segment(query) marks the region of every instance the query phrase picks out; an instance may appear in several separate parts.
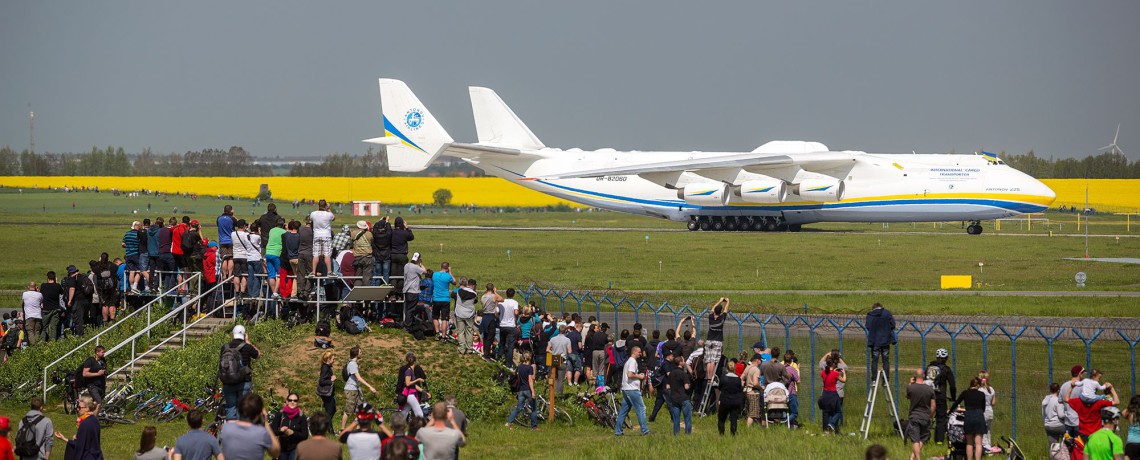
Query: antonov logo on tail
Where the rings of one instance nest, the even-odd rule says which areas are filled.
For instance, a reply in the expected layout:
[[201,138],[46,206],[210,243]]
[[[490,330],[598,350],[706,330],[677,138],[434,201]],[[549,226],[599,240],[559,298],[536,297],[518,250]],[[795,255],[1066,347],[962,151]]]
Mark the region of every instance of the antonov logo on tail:
[[[425,123],[431,113],[402,81],[380,78],[381,105],[386,131],[399,138],[383,137],[365,141],[386,146],[390,170],[400,172],[420,172],[441,154],[470,163],[489,173],[541,192],[593,207],[687,222],[689,230],[799,230],[801,225],[816,222],[930,222],[969,221],[968,234],[981,234],[980,221],[1043,211],[1055,200],[1055,193],[1039,181],[1006,165],[997,155],[875,154],[858,151],[831,151],[822,143],[807,141],[771,141],[749,152],[619,152],[609,148],[596,151],[564,150],[545,146],[493,90],[479,87],[469,88],[478,143],[456,143],[439,123]],[[948,171],[969,172],[970,180],[952,184],[940,177]],[[403,134],[386,122],[402,118],[409,131]]]
[[408,128],[412,130],[418,130],[421,126],[423,122],[423,116],[422,112],[418,109],[412,107],[407,113],[405,117],[405,123]]

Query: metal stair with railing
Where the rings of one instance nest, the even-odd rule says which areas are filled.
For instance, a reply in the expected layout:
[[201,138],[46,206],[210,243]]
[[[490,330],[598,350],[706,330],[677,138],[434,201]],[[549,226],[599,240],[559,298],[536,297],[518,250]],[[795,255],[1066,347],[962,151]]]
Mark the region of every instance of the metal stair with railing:
[[[126,381],[128,375],[149,365],[158,359],[164,352],[172,350],[179,350],[183,348],[182,342],[172,341],[159,345],[156,349],[140,354],[126,371],[109,375],[107,381],[113,383],[121,383]],[[233,318],[203,318],[200,322],[190,325],[186,328],[186,335],[188,343],[213,334],[218,331],[227,328],[233,323]],[[171,336],[172,338],[181,335],[181,330]]]
[[[107,379],[112,382],[124,381],[127,375],[153,362],[164,352],[184,348],[189,340],[200,339],[228,326],[234,319],[221,314],[227,308],[233,308],[233,301],[229,300],[221,303],[208,312],[201,311],[203,300],[215,295],[218,290],[232,281],[232,277],[222,280],[209,289],[202,291],[199,283],[198,295],[172,296],[173,291],[183,288],[200,279],[200,274],[195,274],[145,305],[62,356],[44,368],[42,389],[44,398],[56,386],[49,381],[49,372],[68,357],[79,352],[91,353],[90,343],[100,344],[100,338],[108,331],[123,324],[131,316],[145,314],[147,319],[144,326],[129,337],[112,346],[105,346],[105,357],[117,357],[130,353],[124,360],[128,363],[108,373]],[[144,351],[138,349],[140,338],[152,343],[152,336],[158,328],[173,324],[179,329]],[[160,317],[154,318],[151,312],[152,307],[168,297],[175,297],[181,300],[172,309]],[[195,312],[202,313],[195,317]]]

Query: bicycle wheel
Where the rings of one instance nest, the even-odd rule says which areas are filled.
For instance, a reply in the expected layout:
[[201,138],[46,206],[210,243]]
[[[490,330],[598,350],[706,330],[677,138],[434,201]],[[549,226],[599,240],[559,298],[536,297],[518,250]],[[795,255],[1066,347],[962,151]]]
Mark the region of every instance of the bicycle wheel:
[[77,401],[74,395],[67,391],[63,399],[64,410],[66,414],[75,414],[77,409]]
[[569,413],[564,409],[557,407],[555,409],[555,419],[560,422],[573,427],[573,420]]
[[116,424],[132,425],[135,423],[133,420],[129,419],[118,413],[110,413],[106,415],[107,419]]
[[155,421],[161,423],[171,422],[179,417],[182,413],[182,411],[176,408],[173,408],[166,411],[162,412],[155,417]]

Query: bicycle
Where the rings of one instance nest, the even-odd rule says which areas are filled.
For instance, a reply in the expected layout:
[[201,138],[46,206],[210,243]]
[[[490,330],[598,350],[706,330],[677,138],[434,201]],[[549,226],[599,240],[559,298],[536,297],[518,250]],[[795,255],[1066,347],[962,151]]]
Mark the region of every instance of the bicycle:
[[[537,419],[546,422],[548,417],[550,404],[541,393],[535,396],[535,409],[537,412]],[[554,412],[554,417],[557,421],[573,427],[573,420],[569,413],[561,407],[555,405]],[[530,405],[525,403],[522,409],[514,422],[524,425],[528,423],[530,416]]]

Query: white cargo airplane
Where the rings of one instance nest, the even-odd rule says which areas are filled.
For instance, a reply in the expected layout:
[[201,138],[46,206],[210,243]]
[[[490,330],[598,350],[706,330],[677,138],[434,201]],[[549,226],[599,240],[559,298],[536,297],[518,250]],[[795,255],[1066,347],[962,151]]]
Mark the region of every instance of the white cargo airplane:
[[440,155],[458,158],[491,174],[543,193],[590,206],[687,222],[689,230],[799,230],[802,224],[818,222],[970,222],[966,233],[981,234],[980,221],[1042,211],[1055,200],[1055,193],[1043,183],[1004,164],[996,155],[906,154],[870,154],[858,151],[831,151],[819,142],[771,141],[750,152],[621,152],[610,149],[587,151],[578,149],[562,150],[545,146],[490,88],[469,87],[479,143],[456,143],[402,80],[379,79],[384,136],[364,141],[385,146],[391,171],[420,172]]

